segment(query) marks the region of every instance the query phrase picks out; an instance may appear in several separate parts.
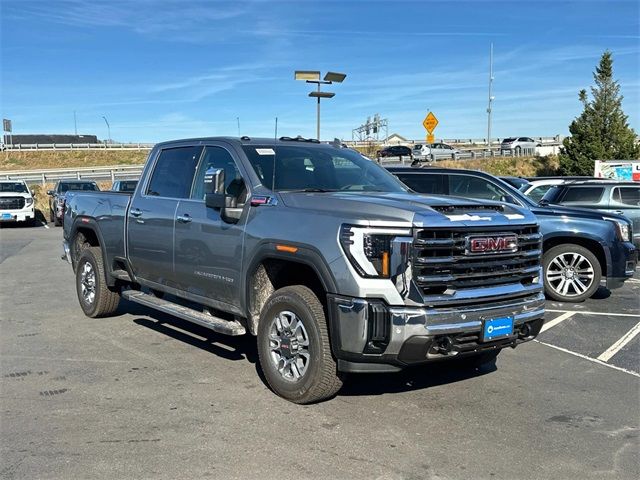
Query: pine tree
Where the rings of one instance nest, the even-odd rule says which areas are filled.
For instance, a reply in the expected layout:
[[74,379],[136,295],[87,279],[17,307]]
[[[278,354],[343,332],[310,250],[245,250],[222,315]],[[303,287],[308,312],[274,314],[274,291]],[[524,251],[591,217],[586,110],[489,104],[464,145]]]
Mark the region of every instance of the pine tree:
[[640,155],[640,147],[636,141],[636,135],[633,129],[629,127],[626,116],[622,110],[622,97],[618,82],[613,79],[613,59],[610,51],[605,51],[601,58],[594,74],[595,86],[591,87],[591,102],[585,89],[579,91],[579,99],[584,107],[583,112],[569,126],[570,136],[564,139],[562,152],[560,156],[560,170],[563,175],[593,175],[595,160],[630,159],[638,159]]

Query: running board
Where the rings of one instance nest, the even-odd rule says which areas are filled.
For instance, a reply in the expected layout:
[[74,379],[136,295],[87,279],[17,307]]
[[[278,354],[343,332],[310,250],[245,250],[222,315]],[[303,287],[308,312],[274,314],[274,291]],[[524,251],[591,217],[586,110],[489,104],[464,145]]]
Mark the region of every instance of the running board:
[[121,294],[123,298],[171,315],[196,324],[222,334],[234,336],[242,335],[246,333],[245,327],[237,321],[229,321],[186,307],[171,302],[142,292],[137,290],[124,290]]

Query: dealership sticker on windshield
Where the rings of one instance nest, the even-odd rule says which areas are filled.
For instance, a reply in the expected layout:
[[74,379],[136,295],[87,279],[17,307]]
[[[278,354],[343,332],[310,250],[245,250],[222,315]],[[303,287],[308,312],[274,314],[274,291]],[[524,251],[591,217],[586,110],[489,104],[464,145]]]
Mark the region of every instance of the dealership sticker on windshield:
[[273,149],[271,148],[256,148],[256,152],[260,155],[275,155],[275,153]]

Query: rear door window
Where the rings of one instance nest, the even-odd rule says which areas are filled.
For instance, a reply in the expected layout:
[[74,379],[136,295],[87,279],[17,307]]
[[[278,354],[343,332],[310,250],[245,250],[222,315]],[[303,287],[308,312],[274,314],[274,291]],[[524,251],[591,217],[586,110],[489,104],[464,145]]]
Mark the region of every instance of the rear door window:
[[474,177],[467,175],[449,175],[449,195],[496,201],[502,201],[506,193],[485,179]]
[[640,187],[630,186],[632,187],[616,187],[613,192],[612,198],[614,202],[625,205],[638,207],[640,204]]
[[191,146],[166,149],[161,152],[154,168],[146,193],[146,195],[180,199],[189,198],[197,164],[202,150],[202,146]]
[[446,195],[446,175],[436,174],[403,174],[401,173],[396,175],[403,183],[416,192],[419,193],[435,195]]
[[601,199],[604,192],[604,187],[593,186],[587,187],[581,187],[578,186],[574,187],[568,187],[562,197],[561,202],[566,203],[598,203]]

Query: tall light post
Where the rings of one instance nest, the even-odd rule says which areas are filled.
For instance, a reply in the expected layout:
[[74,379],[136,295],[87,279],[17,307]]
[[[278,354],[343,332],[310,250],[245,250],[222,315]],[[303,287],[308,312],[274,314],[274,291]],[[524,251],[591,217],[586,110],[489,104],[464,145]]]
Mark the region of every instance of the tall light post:
[[105,116],[102,116],[107,126],[108,130],[108,143],[111,144],[111,143],[110,124]]
[[346,74],[334,72],[327,72],[322,80],[320,80],[320,71],[295,71],[295,80],[307,81],[305,83],[310,83],[317,84],[317,90],[309,93],[309,96],[317,99],[317,121],[316,136],[319,141],[320,139],[320,102],[321,98],[331,98],[335,96],[335,93],[321,91],[321,85],[325,84],[342,83],[346,77]]
[[492,144],[491,137],[492,103],[495,97],[492,94],[493,71],[493,45],[491,42],[490,49],[490,56],[489,75],[488,106],[487,110],[488,116],[488,124],[487,128],[488,132],[487,137],[487,144],[490,150]]

